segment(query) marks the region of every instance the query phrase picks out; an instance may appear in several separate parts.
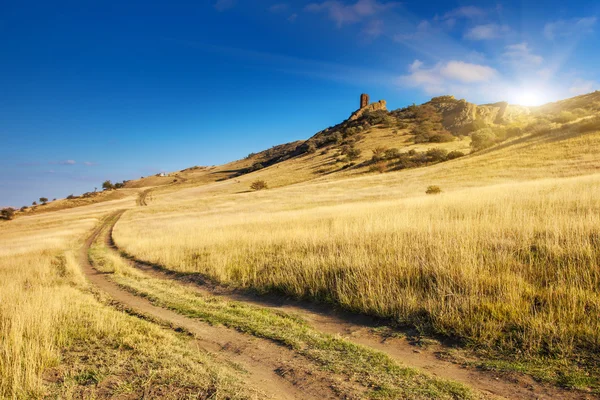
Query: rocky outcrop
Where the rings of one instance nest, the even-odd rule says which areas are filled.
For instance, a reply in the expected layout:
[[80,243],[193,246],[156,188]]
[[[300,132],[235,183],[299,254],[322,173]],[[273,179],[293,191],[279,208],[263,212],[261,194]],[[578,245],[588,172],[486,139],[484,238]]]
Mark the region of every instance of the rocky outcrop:
[[531,110],[527,107],[519,106],[512,106],[505,102],[482,105],[478,106],[463,99],[458,100],[451,96],[443,96],[434,98],[426,104],[433,106],[441,115],[444,128],[454,133],[460,133],[466,128],[476,121],[481,121],[487,125],[500,124],[504,124],[512,122],[520,116],[529,114]]
[[377,101],[379,102],[369,104],[364,107],[361,108],[352,114],[349,119],[351,121],[359,119],[364,113],[382,110],[387,111],[387,108],[386,101],[384,100]]

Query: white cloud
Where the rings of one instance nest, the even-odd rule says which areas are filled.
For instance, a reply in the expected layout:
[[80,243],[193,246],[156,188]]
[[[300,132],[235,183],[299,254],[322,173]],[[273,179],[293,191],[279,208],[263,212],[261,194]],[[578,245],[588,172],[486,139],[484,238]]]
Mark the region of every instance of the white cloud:
[[96,165],[96,163],[88,161],[86,161],[82,163],[87,166],[91,166]]
[[76,161],[74,160],[72,160],[68,159],[70,160],[52,161],[48,163],[50,164],[57,165],[55,164],[62,165],[75,165],[76,163]]
[[446,78],[464,83],[486,82],[491,80],[497,75],[497,71],[493,68],[488,66],[468,63],[460,61],[450,61],[440,69],[441,74]]
[[376,0],[358,0],[355,4],[348,5],[336,0],[330,0],[320,3],[311,3],[306,6],[304,10],[311,12],[326,12],[339,28],[345,24],[355,23],[362,20],[363,18],[373,16],[382,12],[396,7],[399,3],[393,2],[383,3]]
[[593,32],[593,29],[597,21],[597,17],[587,17],[583,18],[578,18],[567,20],[559,20],[545,24],[543,32],[545,37],[550,40],[578,35],[581,35]]
[[465,6],[453,10],[449,12],[444,15],[443,19],[449,19],[464,18],[471,19],[486,16],[486,11],[478,7],[474,6]]
[[236,0],[217,0],[214,6],[215,9],[220,12],[225,11],[234,7],[235,5]]
[[407,86],[414,87],[420,87],[429,94],[439,94],[447,92],[451,90],[455,92],[463,90],[465,85],[480,84],[492,81],[498,76],[498,72],[494,68],[484,65],[470,63],[454,60],[443,63],[439,63],[432,67],[428,68],[419,60],[415,60],[409,67],[409,74],[400,77],[400,83]]
[[543,61],[543,57],[538,55],[534,54],[529,47],[527,42],[524,42],[506,46],[503,55],[504,59],[518,67],[529,66],[535,66],[540,65]]
[[510,28],[506,25],[501,25],[491,23],[493,24],[487,24],[474,26],[465,33],[464,37],[471,40],[485,40],[496,39],[501,37],[506,33],[510,32]]
[[592,92],[597,89],[600,88],[600,84],[597,82],[578,79],[573,82],[573,83],[569,89],[569,93],[576,96],[577,95],[586,94]]

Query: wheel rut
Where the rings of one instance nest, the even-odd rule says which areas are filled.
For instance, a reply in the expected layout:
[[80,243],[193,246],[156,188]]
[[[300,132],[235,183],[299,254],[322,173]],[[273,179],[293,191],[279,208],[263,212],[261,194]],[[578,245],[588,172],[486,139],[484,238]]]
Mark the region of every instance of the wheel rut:
[[465,367],[438,357],[438,349],[430,350],[420,348],[412,344],[405,338],[387,337],[374,333],[373,328],[381,327],[381,321],[375,318],[338,310],[333,307],[274,295],[257,295],[247,291],[232,289],[215,284],[199,274],[184,274],[171,271],[161,266],[145,262],[124,254],[113,241],[112,233],[117,217],[112,224],[105,239],[107,245],[138,269],[155,278],[174,280],[204,294],[223,297],[227,299],[298,315],[308,322],[313,328],[322,332],[341,336],[355,343],[381,351],[405,365],[421,369],[434,376],[460,382],[486,393],[508,399],[570,399],[585,400],[595,398],[585,393],[563,389],[537,382],[531,377],[513,374],[504,374]]
[[356,398],[343,393],[353,391],[345,387],[346,383],[340,378],[306,366],[306,360],[296,354],[291,350],[270,341],[250,336],[222,326],[213,326],[195,319],[189,318],[170,310],[153,305],[149,300],[135,295],[123,289],[109,278],[108,274],[100,272],[93,267],[88,254],[91,246],[108,224],[114,225],[124,211],[120,210],[108,217],[105,222],[95,229],[82,246],[79,257],[80,263],[87,278],[96,288],[109,295],[114,301],[136,313],[144,315],[163,322],[176,329],[182,329],[192,334],[199,347],[216,355],[225,361],[237,363],[247,372],[246,380],[249,385],[265,393],[268,399],[323,399]]

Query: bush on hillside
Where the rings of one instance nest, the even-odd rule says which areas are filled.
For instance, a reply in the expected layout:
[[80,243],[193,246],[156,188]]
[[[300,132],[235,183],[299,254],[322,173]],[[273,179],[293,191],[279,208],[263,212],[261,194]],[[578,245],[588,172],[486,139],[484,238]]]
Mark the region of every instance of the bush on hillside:
[[492,146],[496,143],[496,137],[493,132],[489,129],[485,129],[475,132],[471,136],[472,141],[471,146],[473,152],[479,151],[488,148]]
[[578,118],[572,112],[566,111],[562,111],[552,119],[553,122],[560,123],[566,123],[574,121],[574,120]]
[[268,185],[267,185],[266,181],[262,180],[255,180],[250,186],[251,189],[256,191],[261,190],[268,189]]
[[430,195],[439,194],[442,192],[441,188],[438,186],[432,185],[428,187],[425,193]]
[[264,168],[263,164],[258,162],[256,163],[254,163],[248,170],[248,172],[253,172]]
[[426,151],[425,155],[426,153],[427,161],[433,163],[437,162],[442,162],[447,160],[448,152],[448,151],[443,149],[437,148],[433,148]]
[[387,150],[386,148],[382,147],[378,147],[373,150],[373,155],[371,161],[373,162],[377,162],[385,159],[385,154]]
[[387,166],[385,162],[384,161],[380,161],[374,164],[373,164],[369,167],[369,171],[372,172],[377,172],[382,173],[386,172],[387,168]]
[[40,203],[43,205],[44,205],[48,202],[48,198],[42,197],[40,198],[39,199]]
[[388,160],[396,159],[396,158],[400,157],[401,153],[399,149],[395,148],[390,148],[385,151],[385,159]]
[[112,190],[114,187],[111,181],[109,180],[107,180],[102,183],[102,188],[105,190]]
[[454,150],[448,153],[447,158],[447,160],[451,160],[462,157],[465,155],[463,152]]
[[0,218],[6,220],[12,220],[14,217],[15,211],[13,208],[9,207],[8,208],[4,208],[1,210],[0,211]]
[[428,142],[433,143],[441,143],[450,142],[454,141],[457,138],[450,133],[451,132],[445,131],[441,131],[439,132],[435,132],[429,136],[429,138]]

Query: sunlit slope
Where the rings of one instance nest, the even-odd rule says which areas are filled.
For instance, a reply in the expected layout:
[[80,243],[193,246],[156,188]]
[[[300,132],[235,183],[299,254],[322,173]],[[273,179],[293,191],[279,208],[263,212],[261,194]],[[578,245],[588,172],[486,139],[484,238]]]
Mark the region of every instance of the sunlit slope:
[[[423,194],[428,185],[439,185],[445,192],[461,188],[527,180],[584,175],[600,171],[600,131],[595,125],[582,127],[580,122],[572,124],[557,125],[554,129],[510,140],[486,150],[457,159],[429,166],[384,173],[351,170],[320,176],[314,176],[311,181],[279,189],[277,193],[284,193],[289,196],[302,196],[304,202],[360,201],[364,199],[389,199]],[[207,202],[210,197],[222,194],[231,194],[230,199],[272,197],[272,192],[249,194],[251,183],[260,178],[275,186],[280,182],[293,183],[294,174],[309,174],[314,169],[322,168],[328,156],[316,153],[291,160],[239,177],[215,183],[175,191],[177,187],[156,191],[154,201],[176,209],[178,201]],[[466,144],[458,141],[440,145],[457,146]],[[375,130],[375,134],[385,137],[386,129]],[[411,149],[425,144],[407,147]],[[401,135],[398,140],[404,140]]]

